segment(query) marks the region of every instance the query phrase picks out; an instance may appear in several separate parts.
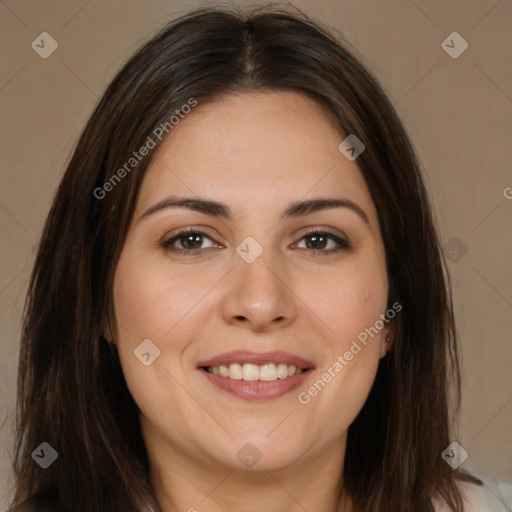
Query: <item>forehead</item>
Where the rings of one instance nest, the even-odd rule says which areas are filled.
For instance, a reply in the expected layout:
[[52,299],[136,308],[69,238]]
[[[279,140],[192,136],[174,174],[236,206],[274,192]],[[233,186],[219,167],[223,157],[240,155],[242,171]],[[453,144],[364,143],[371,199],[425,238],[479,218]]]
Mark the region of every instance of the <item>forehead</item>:
[[276,92],[252,93],[225,96],[218,100],[198,105],[180,121],[158,146],[143,181],[137,209],[141,210],[168,195],[195,195],[229,202],[235,212],[249,208],[261,211],[281,210],[283,205],[301,198],[323,195],[347,197],[364,205],[370,217],[376,215],[366,183],[356,162],[347,160],[337,148],[345,136],[330,120],[325,111],[313,100],[294,92]]

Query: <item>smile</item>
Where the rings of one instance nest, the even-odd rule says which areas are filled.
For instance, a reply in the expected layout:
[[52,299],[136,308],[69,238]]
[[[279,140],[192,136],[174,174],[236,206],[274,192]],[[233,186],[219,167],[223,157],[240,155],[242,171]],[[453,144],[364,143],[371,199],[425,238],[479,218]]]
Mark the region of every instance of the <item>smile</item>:
[[302,385],[315,367],[311,362],[289,353],[279,351],[260,353],[242,350],[222,354],[210,359],[199,362],[197,367],[213,386],[246,401],[258,401],[278,398],[289,393]]
[[205,367],[205,370],[212,374],[231,379],[249,381],[274,381],[278,379],[283,379],[297,375],[305,371],[305,369],[283,363],[271,363],[260,365],[245,363],[234,363],[229,365],[211,366]]

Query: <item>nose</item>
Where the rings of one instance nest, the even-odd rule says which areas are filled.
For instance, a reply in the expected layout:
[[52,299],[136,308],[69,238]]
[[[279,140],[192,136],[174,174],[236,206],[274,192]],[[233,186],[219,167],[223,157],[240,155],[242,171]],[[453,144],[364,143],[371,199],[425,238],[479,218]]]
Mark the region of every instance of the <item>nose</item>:
[[222,306],[222,314],[225,321],[232,325],[236,325],[260,332],[283,328],[294,322],[297,314],[297,299],[293,292],[289,277],[283,265],[279,265],[264,251],[254,262],[248,263],[240,258],[235,262],[235,268],[230,272],[229,285],[226,289]]

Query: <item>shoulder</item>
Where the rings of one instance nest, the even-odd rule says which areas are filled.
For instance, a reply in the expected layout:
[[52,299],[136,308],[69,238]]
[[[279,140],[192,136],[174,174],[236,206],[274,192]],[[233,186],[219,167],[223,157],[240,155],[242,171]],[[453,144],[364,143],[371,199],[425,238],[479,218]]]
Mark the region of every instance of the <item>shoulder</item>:
[[469,483],[464,483],[461,486],[467,512],[505,512],[505,506],[501,499],[498,491],[491,488],[485,484],[481,486]]
[[[464,512],[504,512],[507,510],[497,490],[485,484],[483,485],[479,485],[467,482],[460,482],[459,485],[464,503]],[[445,503],[434,502],[435,512],[449,512],[449,510]]]

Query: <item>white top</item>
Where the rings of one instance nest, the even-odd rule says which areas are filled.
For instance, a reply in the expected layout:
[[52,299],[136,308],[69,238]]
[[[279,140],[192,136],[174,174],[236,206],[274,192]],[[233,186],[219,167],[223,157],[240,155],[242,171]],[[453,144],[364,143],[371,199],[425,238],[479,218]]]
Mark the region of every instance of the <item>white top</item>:
[[[484,483],[482,486],[466,482],[459,483],[464,501],[464,512],[507,512],[507,509],[496,486],[490,487]],[[436,512],[450,512],[444,501],[442,503],[438,502],[433,503],[436,507]]]

